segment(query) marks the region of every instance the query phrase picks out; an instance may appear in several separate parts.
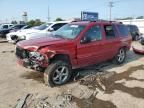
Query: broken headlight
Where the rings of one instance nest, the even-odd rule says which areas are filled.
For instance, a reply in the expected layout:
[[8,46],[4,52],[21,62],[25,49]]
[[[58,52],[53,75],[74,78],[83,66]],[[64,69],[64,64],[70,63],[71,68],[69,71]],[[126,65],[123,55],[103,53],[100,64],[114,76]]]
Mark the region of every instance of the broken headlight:
[[38,52],[30,52],[29,55],[30,58],[40,61],[44,60],[44,56]]

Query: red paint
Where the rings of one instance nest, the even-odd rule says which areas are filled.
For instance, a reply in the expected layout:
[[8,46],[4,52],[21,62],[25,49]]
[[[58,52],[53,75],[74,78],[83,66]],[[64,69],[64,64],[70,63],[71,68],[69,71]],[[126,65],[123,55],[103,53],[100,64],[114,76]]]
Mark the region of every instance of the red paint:
[[[27,49],[27,47],[35,47],[30,49],[32,49],[37,48],[34,50],[36,50],[42,54],[48,55],[46,60],[47,60],[52,57],[56,55],[54,54],[65,54],[69,56],[71,64],[72,64],[72,68],[79,68],[85,66],[91,65],[93,64],[102,62],[113,58],[117,53],[120,48],[124,47],[128,49],[129,50],[131,46],[131,36],[124,37],[120,37],[118,31],[116,31],[116,38],[108,40],[106,38],[104,28],[103,26],[106,25],[111,25],[111,24],[115,26],[119,24],[120,23],[101,22],[73,22],[73,24],[84,25],[87,27],[80,33],[81,34],[74,39],[73,40],[65,39],[50,37],[40,38],[31,40],[21,41],[16,45],[22,48]],[[100,25],[102,30],[102,40],[100,41],[96,41],[89,43],[85,44],[81,44],[80,42],[81,40],[85,35],[88,29],[89,31],[90,27],[94,26],[95,25]],[[46,66],[45,64],[44,67],[46,67],[48,66],[48,62]]]

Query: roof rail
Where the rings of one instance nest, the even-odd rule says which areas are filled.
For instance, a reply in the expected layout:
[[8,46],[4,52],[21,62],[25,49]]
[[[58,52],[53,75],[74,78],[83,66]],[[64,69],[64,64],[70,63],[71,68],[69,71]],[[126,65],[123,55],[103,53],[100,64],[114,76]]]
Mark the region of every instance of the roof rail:
[[114,21],[108,21],[111,23],[118,23],[120,22]]

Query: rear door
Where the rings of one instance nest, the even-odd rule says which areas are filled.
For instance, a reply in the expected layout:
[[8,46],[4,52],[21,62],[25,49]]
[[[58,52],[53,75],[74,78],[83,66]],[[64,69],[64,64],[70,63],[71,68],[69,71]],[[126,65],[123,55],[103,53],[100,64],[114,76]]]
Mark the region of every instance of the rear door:
[[105,33],[105,38],[104,45],[105,43],[104,51],[105,53],[104,52],[105,56],[104,59],[107,60],[112,58],[117,54],[120,43],[119,38],[115,25],[111,24],[105,24],[104,26],[103,24],[104,35]]
[[[81,41],[77,46],[77,56],[78,64],[81,66],[85,66],[100,62],[102,60],[103,56],[103,40],[102,29],[101,25],[92,25],[88,31],[87,29],[87,31],[83,37],[82,37]],[[86,40],[88,41],[85,41]]]

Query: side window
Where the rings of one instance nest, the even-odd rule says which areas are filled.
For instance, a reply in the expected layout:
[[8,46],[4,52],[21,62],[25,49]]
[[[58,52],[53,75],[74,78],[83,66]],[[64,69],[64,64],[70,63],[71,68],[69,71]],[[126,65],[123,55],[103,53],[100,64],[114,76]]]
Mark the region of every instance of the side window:
[[7,29],[8,27],[8,25],[3,25],[3,29]]
[[119,25],[117,26],[120,34],[119,35],[123,37],[130,35],[129,34],[128,28],[124,25]]
[[115,36],[114,27],[111,25],[105,25],[104,28],[106,36],[106,39],[111,39],[115,38]]
[[66,24],[67,23],[58,23],[60,24],[56,24],[53,26],[52,27],[54,30],[55,32],[57,30]]
[[86,37],[91,43],[91,41],[95,41],[102,40],[102,36],[101,27],[97,25],[95,26],[94,26],[88,30],[88,32],[86,33]]
[[12,27],[14,25],[9,25],[9,27]]

